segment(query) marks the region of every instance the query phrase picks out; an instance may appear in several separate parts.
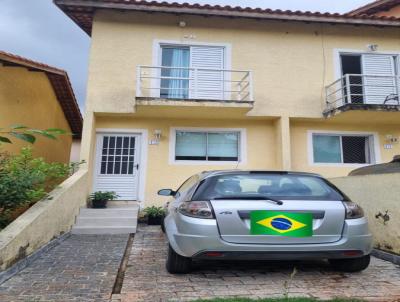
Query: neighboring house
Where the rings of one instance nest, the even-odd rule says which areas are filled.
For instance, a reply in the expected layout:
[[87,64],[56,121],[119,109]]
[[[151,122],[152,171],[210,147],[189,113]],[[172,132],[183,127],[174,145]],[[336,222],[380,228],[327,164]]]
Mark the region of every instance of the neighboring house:
[[400,18],[400,0],[378,0],[356,9],[348,13],[348,15],[353,16],[359,16],[363,15],[374,16],[383,17],[381,16],[388,17],[395,17]]
[[[69,162],[72,143],[79,144],[82,130],[82,118],[67,73],[62,70],[15,55],[0,51],[0,128],[5,128],[16,124],[20,124],[39,129],[57,128],[65,130],[74,135],[62,135],[56,141],[38,136],[33,148],[33,154],[44,158],[50,162]],[[13,138],[13,144],[3,144],[0,150],[12,153],[18,153],[21,147],[31,145]]]
[[151,203],[162,201],[156,190],[166,187],[174,188],[191,175],[202,170],[225,169],[291,170],[315,172],[328,177],[342,176],[361,166],[389,161],[400,152],[400,108],[399,103],[400,19],[272,10],[123,0],[76,1],[70,0],[55,0],[56,4],[92,38],[89,77],[81,159],[87,160],[91,178],[89,190],[114,190],[120,195],[120,199],[145,201]]

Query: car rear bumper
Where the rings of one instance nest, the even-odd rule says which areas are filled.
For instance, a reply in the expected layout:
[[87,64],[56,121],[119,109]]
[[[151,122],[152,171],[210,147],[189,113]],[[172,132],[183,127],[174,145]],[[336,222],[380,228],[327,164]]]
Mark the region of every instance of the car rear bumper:
[[[352,258],[370,254],[372,247],[372,236],[369,232],[366,218],[346,220],[342,234],[342,238],[336,242],[312,244],[240,244],[227,242],[222,239],[219,234],[217,225],[215,220],[200,219],[185,217],[179,214],[175,214],[180,216],[177,220],[175,215],[168,215],[165,220],[166,232],[169,242],[173,249],[179,254],[186,257],[214,259],[267,260],[276,260],[340,258]],[[213,256],[207,256],[207,253]]]
[[319,259],[326,259],[349,258],[356,258],[365,255],[363,251],[359,250],[339,250],[335,251],[281,251],[277,252],[265,251],[259,252],[261,251],[237,251],[233,252],[229,251],[224,252],[214,251],[203,251],[196,254],[192,256],[193,259],[206,260],[296,260]]

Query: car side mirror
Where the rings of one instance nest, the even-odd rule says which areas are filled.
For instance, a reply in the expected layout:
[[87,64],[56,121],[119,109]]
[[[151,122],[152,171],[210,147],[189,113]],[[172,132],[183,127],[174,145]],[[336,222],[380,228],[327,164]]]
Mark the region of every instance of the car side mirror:
[[158,195],[163,196],[175,196],[176,192],[174,190],[168,189],[162,189],[158,191]]

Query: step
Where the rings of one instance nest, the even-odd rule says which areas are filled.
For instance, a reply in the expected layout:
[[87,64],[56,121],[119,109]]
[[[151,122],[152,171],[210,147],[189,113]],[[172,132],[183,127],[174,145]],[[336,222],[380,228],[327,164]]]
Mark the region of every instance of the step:
[[130,208],[124,208],[118,209],[120,208],[95,209],[85,208],[81,208],[80,211],[79,215],[82,216],[87,217],[91,216],[98,217],[137,217],[138,213],[138,209]]
[[76,226],[95,226],[93,227],[102,226],[136,226],[137,222],[137,217],[88,217],[78,216],[76,222]]
[[74,226],[71,231],[72,234],[126,234],[135,233],[136,231],[136,226],[134,227],[121,226],[105,227],[100,227],[102,226],[96,227],[88,227]]
[[107,203],[107,207],[110,208],[118,208],[122,207],[127,208],[139,208],[139,202],[135,201],[110,201]]

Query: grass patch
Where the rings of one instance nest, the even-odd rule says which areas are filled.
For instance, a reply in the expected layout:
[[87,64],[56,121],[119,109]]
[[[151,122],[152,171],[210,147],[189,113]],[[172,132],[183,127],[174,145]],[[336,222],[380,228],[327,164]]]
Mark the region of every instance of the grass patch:
[[[201,300],[196,300],[192,302],[314,302],[321,301],[316,299],[310,298],[270,298],[254,300],[255,299],[241,298],[225,298],[227,299],[219,298],[215,298],[217,299]],[[327,302],[362,302],[362,300],[352,299],[344,299],[336,298],[338,299],[334,299],[326,301]]]

